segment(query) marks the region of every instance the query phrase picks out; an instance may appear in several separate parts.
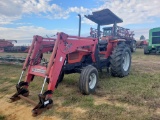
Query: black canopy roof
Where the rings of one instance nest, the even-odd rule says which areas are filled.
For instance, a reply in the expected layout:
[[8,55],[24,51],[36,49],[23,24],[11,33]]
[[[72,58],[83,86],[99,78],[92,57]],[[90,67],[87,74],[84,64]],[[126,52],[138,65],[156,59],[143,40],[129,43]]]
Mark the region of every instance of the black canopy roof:
[[92,15],[85,15],[85,17],[96,23],[100,25],[104,25],[113,24],[114,22],[119,23],[123,22],[123,20],[121,19],[108,9],[104,9],[104,10],[93,12],[92,11]]

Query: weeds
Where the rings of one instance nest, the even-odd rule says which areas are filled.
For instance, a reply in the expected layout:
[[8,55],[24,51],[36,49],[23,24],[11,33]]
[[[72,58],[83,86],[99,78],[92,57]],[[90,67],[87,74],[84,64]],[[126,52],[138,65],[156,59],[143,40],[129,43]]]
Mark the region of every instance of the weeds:
[[5,116],[0,115],[0,120],[5,120]]

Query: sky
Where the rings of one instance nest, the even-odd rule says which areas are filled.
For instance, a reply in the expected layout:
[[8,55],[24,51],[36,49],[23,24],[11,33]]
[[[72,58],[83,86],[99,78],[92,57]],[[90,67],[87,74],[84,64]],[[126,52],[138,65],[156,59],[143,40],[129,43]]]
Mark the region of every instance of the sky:
[[77,14],[82,14],[82,25],[81,36],[89,36],[90,26],[96,28],[96,24],[84,17],[86,15],[92,14],[93,11],[97,11],[108,8],[109,9],[122,19],[123,19],[123,23],[118,24],[118,25],[129,29],[135,31],[135,39],[139,39],[141,35],[144,35],[147,39],[149,34],[149,29],[157,27],[160,27],[160,0],[0,0],[0,39],[6,39],[19,40],[19,44],[29,44],[32,40],[34,35],[46,36],[50,37],[54,35],[58,32],[64,32],[71,35],[78,35],[78,24],[79,20]]

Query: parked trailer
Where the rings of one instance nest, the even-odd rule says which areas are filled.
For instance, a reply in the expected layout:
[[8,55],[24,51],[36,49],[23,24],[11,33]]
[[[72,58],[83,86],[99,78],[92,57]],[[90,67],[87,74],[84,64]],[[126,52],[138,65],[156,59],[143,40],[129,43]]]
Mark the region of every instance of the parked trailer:
[[29,49],[29,46],[14,46],[10,47],[4,47],[4,52],[15,52],[16,54],[16,52],[20,53],[24,52],[22,53],[27,53]]
[[23,57],[16,57],[11,55],[8,55],[4,56],[0,56],[0,63],[14,64],[23,64],[25,60],[25,58]]
[[144,54],[156,53],[160,53],[160,27],[155,28],[151,29],[150,28],[149,34],[149,38],[148,45],[144,47]]

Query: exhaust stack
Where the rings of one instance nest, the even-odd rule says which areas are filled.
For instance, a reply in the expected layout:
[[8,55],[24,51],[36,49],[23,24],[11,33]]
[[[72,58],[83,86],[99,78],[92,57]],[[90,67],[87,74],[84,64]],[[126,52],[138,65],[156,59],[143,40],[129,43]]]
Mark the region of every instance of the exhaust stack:
[[80,38],[81,28],[81,16],[82,15],[78,14],[79,18],[79,28],[78,35]]

